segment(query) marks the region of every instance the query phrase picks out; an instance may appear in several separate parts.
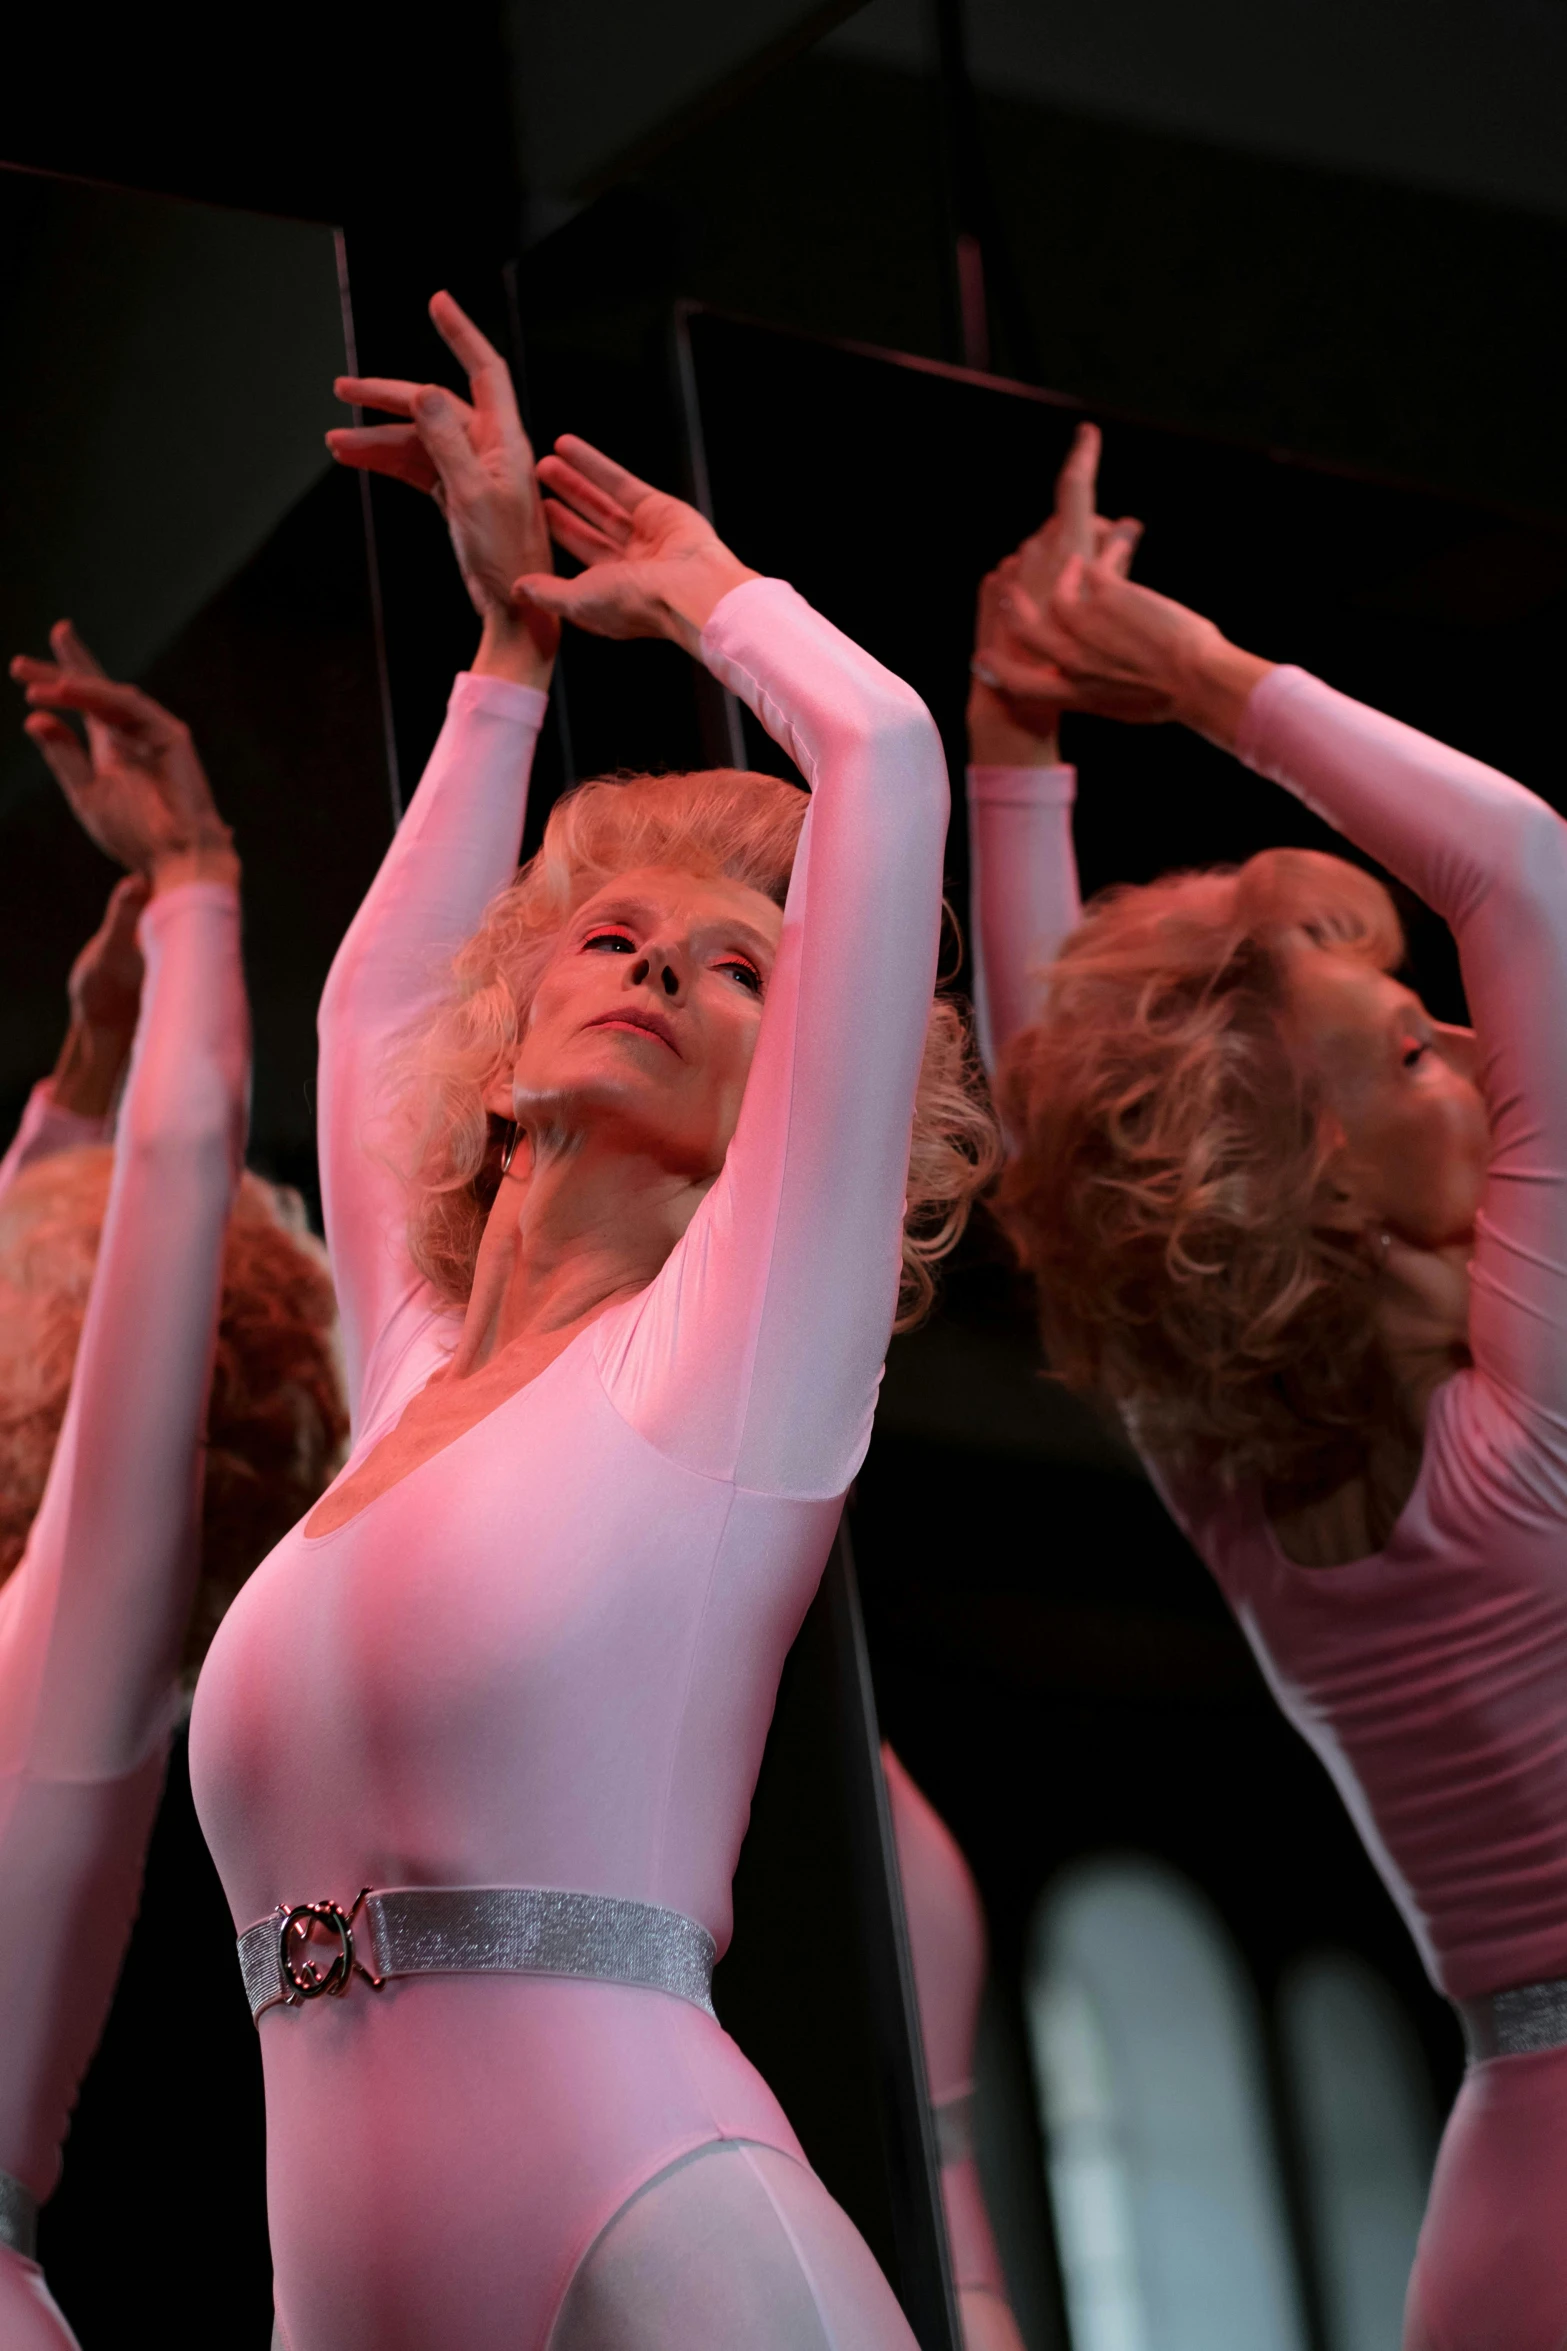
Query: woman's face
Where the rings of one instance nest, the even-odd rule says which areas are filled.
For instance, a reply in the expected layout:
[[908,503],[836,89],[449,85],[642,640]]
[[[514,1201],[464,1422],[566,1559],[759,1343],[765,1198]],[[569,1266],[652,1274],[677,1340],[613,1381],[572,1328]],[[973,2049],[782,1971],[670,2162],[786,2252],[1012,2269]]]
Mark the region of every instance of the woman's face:
[[709,1180],[719,1172],[735,1128],[778,947],[782,914],[770,899],[740,883],[648,867],[618,876],[580,908],[558,940],[537,989],[511,1077],[510,1096],[490,1105],[527,1127],[547,1119],[593,1132],[687,1180]]
[[1478,1055],[1474,1032],[1436,1023],[1413,993],[1387,974],[1352,955],[1302,939],[1289,956],[1289,994],[1297,1034],[1344,1133],[1344,1149],[1332,1172],[1347,1192],[1350,1212],[1420,1248],[1434,1249],[1469,1239],[1480,1206],[1490,1150],[1489,1122],[1476,1079]]

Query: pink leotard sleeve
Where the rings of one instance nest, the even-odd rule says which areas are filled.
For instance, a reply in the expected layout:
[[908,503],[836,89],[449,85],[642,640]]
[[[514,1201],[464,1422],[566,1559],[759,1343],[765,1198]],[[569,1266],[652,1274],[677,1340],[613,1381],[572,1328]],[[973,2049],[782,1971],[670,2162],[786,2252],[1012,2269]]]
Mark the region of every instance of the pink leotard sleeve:
[[64,1422],[24,1557],[0,1594],[0,2107],[0,2164],[42,2198],[54,2187],[70,2105],[103,2023],[132,1918],[176,1700],[178,1666],[197,1568],[200,1442],[214,1342],[227,1218],[242,1161],[248,1075],[248,1025],[240,966],[238,900],[233,888],[199,882],[155,898],[140,922],[146,973],[136,1045],[120,1119],[110,1195]]
[[750,706],[813,788],[792,875],[779,949],[740,1118],[721,1176],[635,1314],[604,1323],[600,1370],[617,1410],[649,1441],[685,1466],[756,1492],[803,1497],[841,1494],[864,1455],[895,1304],[913,1107],[935,979],[948,788],[939,737],[921,700],[778,580],[758,579],[731,591],[712,614],[702,644],[707,667]]
[[888,1745],[882,1752],[910,1942],[929,2094],[935,2118],[943,2204],[967,2351],[994,2351],[1017,2340],[1006,2298],[1006,2282],[980,2179],[973,2134],[975,2051],[987,1959],[987,1935],[983,1910],[971,1870],[952,1833]]
[[491,899],[517,869],[533,752],[548,700],[536,689],[464,673],[454,685],[443,729],[388,855],[334,959],[321,1005],[318,1127],[324,1218],[341,1316],[349,1401],[356,1443],[382,1403],[383,1367],[404,1357],[411,1336],[440,1311],[406,1249],[407,1202],[381,1118],[388,1051],[445,984],[453,952],[473,933]]
[[1236,748],[1245,762],[1285,787],[1414,890],[1448,925],[1455,936],[1471,1015],[1485,1055],[1481,1078],[1492,1125],[1492,1151],[1471,1266],[1470,1342],[1475,1372],[1448,1383],[1436,1407],[1448,1499],[1493,1522],[1497,1508],[1561,1524],[1567,1513],[1567,954],[1567,827],[1549,806],[1508,777],[1340,694],[1297,668],[1270,671],[1248,700]]
[[967,780],[971,886],[971,946],[978,1039],[985,1066],[994,1075],[1011,1040],[1034,1016],[1037,980],[1079,920],[1081,913],[1071,827],[1076,770],[1059,765],[1022,768],[971,766]]
[[56,1105],[52,1079],[43,1079],[33,1087],[11,1144],[0,1162],[0,1201],[23,1171],[40,1160],[70,1149],[100,1144],[111,1138],[114,1122],[111,1114],[100,1118],[85,1117]]

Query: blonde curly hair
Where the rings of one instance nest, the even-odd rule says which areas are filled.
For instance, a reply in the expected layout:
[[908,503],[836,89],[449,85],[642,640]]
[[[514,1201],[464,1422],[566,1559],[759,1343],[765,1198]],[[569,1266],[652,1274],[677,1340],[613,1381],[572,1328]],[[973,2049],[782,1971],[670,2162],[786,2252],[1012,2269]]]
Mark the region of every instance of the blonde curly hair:
[[1275,1502],[1306,1501],[1339,1485],[1364,1463],[1366,1430],[1399,1408],[1374,1324],[1372,1270],[1345,1239],[1322,1224],[1322,1185],[1337,1138],[1311,1072],[1290,1045],[1284,949],[1291,932],[1388,970],[1404,958],[1403,934],[1389,894],[1363,870],[1321,853],[1281,849],[1256,856],[1240,869],[1179,874],[1096,898],[1046,975],[1042,1015],[1012,1043],[1002,1075],[1002,1107],[1016,1146],[996,1196],[998,1213],[1035,1282],[1043,1338],[1053,1371],[1069,1385],[1106,1396],[1126,1413],[1142,1446],[1172,1471],[1263,1482]]
[[[609,776],[581,784],[553,807],[540,850],[492,902],[477,932],[454,957],[445,999],[405,1040],[397,1099],[409,1139],[403,1159],[410,1190],[409,1236],[412,1259],[446,1301],[461,1306],[470,1292],[484,1222],[498,1186],[503,1125],[483,1106],[486,1087],[511,1067],[532,999],[559,932],[577,907],[618,873],[654,866],[739,882],[783,906],[808,799],[801,790],[767,774],[723,769],[681,774]],[[938,996],[931,1007],[911,1140],[897,1329],[912,1327],[928,1309],[934,1293],[932,1267],[957,1243],[974,1198],[999,1165],[999,1142],[964,1016],[954,1002]]]
[[[183,1664],[190,1680],[228,1606],[253,1567],[318,1498],[341,1461],[349,1425],[338,1358],[336,1305],[324,1250],[310,1233],[299,1195],[247,1173],[241,1183],[226,1239],[218,1341],[208,1410],[201,1577]],[[64,1414],[95,1267],[113,1167],[113,1149],[101,1145],[59,1153],[24,1169],[0,1204],[0,1583],[19,1562],[42,1495]]]

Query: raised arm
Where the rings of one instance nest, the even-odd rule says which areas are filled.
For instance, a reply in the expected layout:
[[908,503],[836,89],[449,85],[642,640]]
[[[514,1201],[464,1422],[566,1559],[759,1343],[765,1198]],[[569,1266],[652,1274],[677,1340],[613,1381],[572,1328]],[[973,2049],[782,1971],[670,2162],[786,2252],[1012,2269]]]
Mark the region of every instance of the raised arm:
[[404,1191],[395,1169],[396,1144],[382,1118],[388,1052],[442,984],[442,963],[475,929],[489,900],[512,878],[519,857],[530,770],[558,638],[558,622],[511,594],[518,572],[547,570],[551,558],[527,444],[505,363],[447,294],[430,303],[435,328],[468,372],[467,402],[436,385],[370,378],[339,378],[339,397],[398,417],[395,425],[341,427],[327,441],[338,462],[390,475],[435,498],[447,520],[460,570],[483,628],[473,670],[459,677],[431,760],[381,870],[334,960],[320,1009],[319,1140],[325,1222],[341,1313],[350,1403],[357,1437],[364,1423],[366,1370],[377,1347],[395,1355],[400,1333],[430,1311],[428,1296],[406,1252]]
[[1081,915],[1071,821],[1076,772],[1060,760],[1059,723],[1067,703],[1014,640],[1009,619],[1015,594],[1046,603],[1068,558],[1108,551],[1122,570],[1131,558],[1141,527],[1128,517],[1112,524],[1095,511],[1101,441],[1097,426],[1080,425],[1057,480],[1054,510],[1039,529],[980,583],[967,715],[970,761],[966,787],[970,857],[970,942],[979,1043],[986,1068],[994,1076],[1012,1039],[1036,1014],[1040,977]]
[[[22,1169],[62,1151],[107,1141],[111,1133],[113,1106],[129,1058],[138,1015],[143,968],[136,933],[150,891],[144,876],[128,875],[112,889],[102,923],[74,961],[68,984],[70,1022],[54,1071],[33,1088],[17,1132],[0,1165],[0,1202]],[[54,633],[67,647],[78,642],[66,623]]]
[[702,518],[573,440],[540,465],[556,534],[591,567],[574,581],[522,584],[606,635],[666,634],[685,644],[749,706],[800,767],[812,790],[740,1119],[721,1175],[640,1311],[635,1347],[640,1364],[675,1366],[677,1377],[649,1377],[627,1405],[646,1437],[707,1473],[765,1492],[830,1496],[842,1492],[862,1455],[895,1307],[912,1116],[934,987],[948,790],[938,735],[919,698],[777,581],[759,579],[723,548]]
[[1094,564],[1065,573],[1048,608],[1029,617],[1038,653],[1068,678],[1071,693],[1087,707],[1101,690],[1142,694],[1151,714],[1182,718],[1291,791],[1419,894],[1454,931],[1480,1055],[1493,1146],[1471,1268],[1470,1348],[1483,1385],[1567,1474],[1567,1003],[1567,826],[1542,800],[1500,773],[1350,699],[1295,668],[1276,668],[1228,643],[1208,621]]
[[[242,1162],[248,1079],[248,1024],[239,953],[238,866],[214,812],[187,731],[134,689],[40,663],[17,664],[47,729],[34,728],[84,822],[103,846],[138,863],[151,888],[139,931],[146,972],[105,1220],[62,1433],[24,1558],[0,1595],[0,1740],[6,1761],[40,1778],[108,1779],[135,1769],[166,1731],[194,1586],[200,1453],[229,1209]],[[68,708],[89,712],[97,739],[89,759],[56,714]]]

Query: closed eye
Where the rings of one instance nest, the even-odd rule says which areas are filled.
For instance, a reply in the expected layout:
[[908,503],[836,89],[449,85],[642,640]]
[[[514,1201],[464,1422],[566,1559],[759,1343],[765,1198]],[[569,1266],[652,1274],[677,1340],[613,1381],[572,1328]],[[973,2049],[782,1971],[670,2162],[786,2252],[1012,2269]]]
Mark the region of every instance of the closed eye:
[[581,941],[581,951],[599,951],[618,954],[631,954],[636,952],[635,938],[625,929],[617,926],[592,931]]
[[1411,1070],[1416,1069],[1430,1050],[1429,1043],[1414,1042],[1405,1045],[1401,1055],[1401,1062],[1404,1069]]
[[746,957],[732,956],[715,965],[714,969],[727,974],[750,993],[760,999],[763,992],[762,976],[757,966]]

